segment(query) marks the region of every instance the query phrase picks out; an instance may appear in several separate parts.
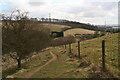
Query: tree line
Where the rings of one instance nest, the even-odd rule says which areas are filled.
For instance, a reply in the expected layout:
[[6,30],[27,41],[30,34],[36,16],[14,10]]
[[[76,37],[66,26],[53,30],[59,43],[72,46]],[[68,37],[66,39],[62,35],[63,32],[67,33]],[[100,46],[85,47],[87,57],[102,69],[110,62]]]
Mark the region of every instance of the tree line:
[[[88,23],[82,23],[74,21],[72,21],[61,19],[47,18],[30,18],[30,20],[42,22],[52,23],[55,24],[59,24],[64,25],[71,26],[71,28],[80,28],[91,30],[98,31],[108,32],[112,33],[116,33],[120,32],[120,28],[115,28],[117,29],[104,27],[99,27],[95,25]],[[63,31],[70,29],[70,28],[64,28]]]
[[[88,23],[82,23],[74,21],[66,20],[67,19],[62,19],[48,18],[32,18],[24,17],[25,19],[29,21],[33,21],[43,23],[48,23],[59,24],[64,25],[71,26],[71,28],[80,28],[91,30],[98,31],[108,32],[112,33],[116,33],[120,32],[120,28],[115,28],[117,29],[104,27],[99,27],[95,25]],[[9,20],[7,21],[12,20],[17,20],[14,18],[19,18],[20,20],[19,16],[15,16],[12,14],[16,11],[13,11],[11,15],[12,16],[8,16],[2,15],[2,20]],[[70,28],[63,28],[63,31],[70,29]],[[24,13],[27,17],[28,13],[28,12],[24,12]],[[19,15],[20,15],[20,11],[18,10]]]

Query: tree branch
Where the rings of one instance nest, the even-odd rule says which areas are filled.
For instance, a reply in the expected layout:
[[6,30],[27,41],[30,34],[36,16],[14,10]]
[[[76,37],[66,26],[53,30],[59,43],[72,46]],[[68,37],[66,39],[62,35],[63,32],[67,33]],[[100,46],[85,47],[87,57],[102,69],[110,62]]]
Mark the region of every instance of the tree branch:
[[17,57],[13,56],[15,55],[10,54],[10,57],[14,59],[17,59]]

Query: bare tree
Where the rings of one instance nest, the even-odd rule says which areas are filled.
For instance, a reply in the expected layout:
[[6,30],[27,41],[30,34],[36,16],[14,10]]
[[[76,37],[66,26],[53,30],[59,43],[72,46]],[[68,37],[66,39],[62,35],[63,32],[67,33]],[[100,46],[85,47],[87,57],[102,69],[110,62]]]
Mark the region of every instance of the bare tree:
[[[12,17],[11,15],[10,18],[11,16],[11,20],[7,21],[9,20],[3,20],[2,29],[2,33],[3,37],[2,35],[3,45],[2,43],[3,50],[3,54],[8,53],[9,53],[12,58],[16,60],[17,60],[18,64],[18,67],[21,68],[21,60],[25,58],[26,55],[27,57],[30,53],[34,52],[38,51],[37,52],[41,50],[41,49],[46,47],[47,46],[50,39],[49,32],[50,31],[40,26],[36,22],[28,20],[27,19],[27,13],[21,13],[20,11],[16,11],[18,12],[18,15]],[[10,53],[14,53],[15,54],[10,54]]]

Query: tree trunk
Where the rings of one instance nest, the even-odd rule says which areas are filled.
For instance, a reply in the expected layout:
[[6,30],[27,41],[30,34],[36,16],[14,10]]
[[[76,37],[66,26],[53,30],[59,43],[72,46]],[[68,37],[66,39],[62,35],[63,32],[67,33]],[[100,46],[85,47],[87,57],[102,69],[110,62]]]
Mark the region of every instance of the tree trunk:
[[18,64],[18,68],[21,68],[21,60],[19,59],[17,59]]

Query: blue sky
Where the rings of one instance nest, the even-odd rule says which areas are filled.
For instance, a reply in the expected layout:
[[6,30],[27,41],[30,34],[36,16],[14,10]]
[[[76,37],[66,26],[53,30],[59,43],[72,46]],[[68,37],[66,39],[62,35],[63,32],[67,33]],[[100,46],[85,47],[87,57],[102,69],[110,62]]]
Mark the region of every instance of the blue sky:
[[1,0],[0,1],[0,10],[3,9],[7,8],[9,5],[9,4],[3,2],[5,1]]
[[50,12],[52,18],[65,19],[75,21],[83,22],[83,23],[100,24],[104,24],[105,20],[107,23],[108,24],[117,24],[118,22],[118,1],[120,0],[0,0],[0,13],[8,15],[13,11],[19,9],[22,11],[28,11],[30,17],[40,17],[38,18],[44,17],[48,17],[49,15]]

